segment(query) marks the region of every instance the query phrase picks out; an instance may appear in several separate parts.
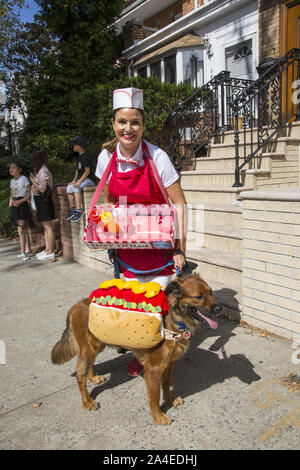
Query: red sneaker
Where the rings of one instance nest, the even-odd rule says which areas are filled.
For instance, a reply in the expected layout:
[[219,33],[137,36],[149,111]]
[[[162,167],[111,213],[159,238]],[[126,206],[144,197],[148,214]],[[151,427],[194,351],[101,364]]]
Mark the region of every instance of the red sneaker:
[[127,368],[128,374],[128,375],[132,377],[136,377],[141,374],[144,370],[144,368],[135,357],[129,363]]

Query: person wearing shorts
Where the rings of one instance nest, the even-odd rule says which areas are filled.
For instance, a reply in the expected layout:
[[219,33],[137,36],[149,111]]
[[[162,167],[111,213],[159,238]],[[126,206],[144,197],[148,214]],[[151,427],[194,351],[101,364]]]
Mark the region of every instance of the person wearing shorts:
[[30,208],[29,203],[31,196],[30,182],[26,176],[22,175],[22,167],[20,163],[16,161],[9,163],[9,172],[12,177],[10,184],[10,188],[11,192],[10,196],[9,205],[11,209],[11,216],[13,224],[17,224],[20,243],[20,253],[18,256],[22,261],[29,260],[31,254],[30,241],[28,231],[28,222],[30,215]]
[[78,222],[82,217],[84,213],[82,206],[82,190],[87,187],[95,186],[96,182],[91,160],[89,156],[86,152],[86,148],[89,143],[85,137],[81,136],[75,136],[73,140],[69,141],[68,144],[73,147],[74,152],[78,153],[77,163],[74,177],[67,187],[67,192],[69,203],[69,211],[66,220],[70,220],[73,222]]

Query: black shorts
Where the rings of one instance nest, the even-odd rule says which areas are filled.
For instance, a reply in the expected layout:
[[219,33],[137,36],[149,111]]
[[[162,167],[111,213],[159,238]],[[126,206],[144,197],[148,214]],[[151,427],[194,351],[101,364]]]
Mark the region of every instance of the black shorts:
[[[25,201],[17,207],[12,206],[11,209],[11,218],[13,223],[16,224],[18,220],[22,220],[28,222],[30,213],[30,209],[29,204]],[[24,198],[14,198],[14,200],[19,200]]]
[[44,201],[43,197],[34,195],[34,200],[36,207],[36,218],[38,222],[49,221],[55,219],[54,208],[54,206],[52,198],[48,201]]

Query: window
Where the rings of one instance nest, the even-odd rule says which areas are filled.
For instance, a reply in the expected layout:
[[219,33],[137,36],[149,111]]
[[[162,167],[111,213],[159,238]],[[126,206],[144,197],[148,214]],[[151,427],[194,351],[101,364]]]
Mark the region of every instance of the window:
[[202,48],[197,50],[189,50],[183,51],[183,77],[185,82],[190,84],[195,87],[199,87],[203,85],[203,52]]
[[143,78],[147,78],[147,67],[145,67],[147,66],[143,67],[137,70],[138,75]]
[[165,81],[171,83],[176,83],[176,54],[173,55],[168,57],[167,56],[164,60],[165,74]]
[[225,50],[226,70],[230,71],[232,77],[243,79],[254,79],[253,61],[252,40],[251,39],[227,48]]
[[241,47],[235,52],[234,59],[235,60],[237,60],[246,58],[250,56],[252,56],[252,49],[246,45]]
[[161,81],[161,64],[160,60],[150,65],[150,68],[151,76],[153,75],[157,76]]

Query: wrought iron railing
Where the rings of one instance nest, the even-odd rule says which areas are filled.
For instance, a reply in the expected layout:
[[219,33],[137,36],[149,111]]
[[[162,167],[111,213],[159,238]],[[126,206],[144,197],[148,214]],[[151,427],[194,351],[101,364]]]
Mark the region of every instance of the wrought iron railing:
[[[257,155],[262,151],[267,144],[285,127],[287,123],[300,119],[300,97],[298,91],[300,88],[300,49],[292,49],[283,57],[274,62],[259,79],[252,83],[246,88],[232,101],[231,106],[235,124],[234,134],[235,148],[235,181],[233,186],[237,187],[242,186],[240,175],[243,168],[247,164]],[[243,122],[242,129],[239,129],[239,118]]]
[[202,151],[214,136],[225,131],[233,128],[233,110],[231,104],[239,94],[253,82],[252,80],[246,80],[230,77],[230,72],[224,71],[217,75],[174,109],[171,112],[168,117],[169,133],[169,153],[172,157],[176,168],[180,171],[185,163],[189,162],[194,167],[197,156],[200,156]]

